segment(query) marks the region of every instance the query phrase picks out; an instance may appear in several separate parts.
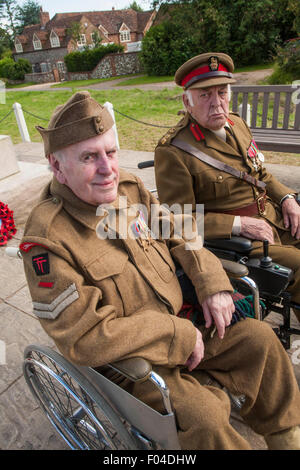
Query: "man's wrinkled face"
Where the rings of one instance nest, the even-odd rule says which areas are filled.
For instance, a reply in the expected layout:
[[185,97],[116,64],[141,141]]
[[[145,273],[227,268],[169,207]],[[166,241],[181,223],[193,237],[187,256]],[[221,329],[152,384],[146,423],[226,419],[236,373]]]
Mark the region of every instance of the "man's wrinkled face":
[[59,182],[69,187],[77,197],[83,201],[96,206],[101,204],[112,203],[117,197],[119,178],[119,173],[117,155],[117,149],[114,132],[111,128],[103,134],[69,146],[56,154],[51,154],[49,158],[49,162],[56,177]]
[[187,110],[199,124],[205,128],[213,130],[217,130],[223,127],[225,124],[229,115],[229,97],[227,85],[222,85],[218,86],[214,86],[203,89],[191,89],[189,92],[191,99],[190,101],[187,96],[183,95],[183,101]]

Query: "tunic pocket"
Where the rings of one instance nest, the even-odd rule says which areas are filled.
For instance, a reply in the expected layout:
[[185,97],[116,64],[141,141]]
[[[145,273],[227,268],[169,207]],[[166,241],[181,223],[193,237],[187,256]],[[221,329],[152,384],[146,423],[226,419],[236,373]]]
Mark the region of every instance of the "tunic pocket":
[[88,273],[91,278],[95,281],[100,281],[106,278],[114,276],[122,273],[128,260],[128,256],[126,252],[116,249],[111,249],[90,262],[85,266],[85,269]]
[[176,268],[168,249],[166,245],[163,242],[155,241],[149,248],[146,252],[147,257],[156,271],[163,280],[163,281],[168,283],[172,280],[175,275]]

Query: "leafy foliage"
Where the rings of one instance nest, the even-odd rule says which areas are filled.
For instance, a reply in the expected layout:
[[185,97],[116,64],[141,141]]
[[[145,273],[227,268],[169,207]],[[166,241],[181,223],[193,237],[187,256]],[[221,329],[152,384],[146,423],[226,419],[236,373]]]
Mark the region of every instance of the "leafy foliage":
[[93,70],[102,58],[107,54],[112,53],[123,52],[124,47],[119,45],[113,44],[109,44],[105,46],[103,44],[96,48],[92,49],[87,49],[81,52],[79,51],[72,52],[66,55],[64,59],[68,72],[78,72],[89,71]]
[[289,83],[300,78],[300,38],[296,38],[296,39],[288,41],[283,47],[278,48],[277,53],[277,58],[274,72],[271,76],[268,81],[271,84],[276,84]]
[[156,26],[152,27],[144,37],[141,55],[145,70],[151,74],[172,74],[184,61],[197,54],[210,51],[221,51],[227,53],[234,59],[236,66],[241,66],[270,61],[278,46],[285,40],[295,36],[294,22],[296,9],[288,8],[293,0],[237,0],[233,2],[229,0],[186,0],[171,1],[164,0],[157,17],[161,22]]
[[17,63],[12,59],[8,57],[0,60],[0,77],[12,80],[24,80],[25,73],[31,73],[32,69],[31,65],[28,60],[24,59],[19,59]]

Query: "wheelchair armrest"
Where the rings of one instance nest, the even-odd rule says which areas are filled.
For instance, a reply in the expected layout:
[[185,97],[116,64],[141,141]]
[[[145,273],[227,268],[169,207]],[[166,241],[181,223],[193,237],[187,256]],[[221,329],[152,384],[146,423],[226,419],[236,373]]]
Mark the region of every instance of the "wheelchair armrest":
[[113,363],[107,364],[112,368],[118,372],[131,380],[135,382],[142,382],[146,380],[150,377],[152,371],[152,367],[150,362],[143,358],[136,357],[128,359],[121,360]]
[[241,278],[248,275],[248,269],[245,265],[227,260],[221,259],[220,260],[224,269],[229,277],[234,278]]
[[225,250],[237,252],[241,254],[248,254],[252,248],[252,244],[251,240],[241,237],[234,236],[229,239],[215,239],[205,240],[205,246],[208,247]]

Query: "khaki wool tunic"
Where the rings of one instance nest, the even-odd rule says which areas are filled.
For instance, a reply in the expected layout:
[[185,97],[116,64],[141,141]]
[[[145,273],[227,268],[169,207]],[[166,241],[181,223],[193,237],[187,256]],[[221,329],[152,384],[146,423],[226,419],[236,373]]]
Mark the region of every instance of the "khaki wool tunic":
[[[175,137],[190,144],[206,154],[240,171],[245,171],[250,175],[266,184],[267,203],[264,213],[255,217],[263,219],[272,226],[275,244],[270,247],[270,255],[276,262],[289,267],[294,271],[295,281],[290,290],[293,296],[293,300],[300,303],[300,241],[291,236],[290,229],[285,229],[280,204],[281,199],[288,193],[298,193],[295,190],[284,185],[268,172],[258,158],[251,158],[251,151],[250,147],[253,139],[251,132],[244,120],[234,113],[230,113],[229,125],[230,129],[227,133],[226,142],[209,130],[201,127],[187,112],[175,128],[171,129],[159,142],[155,150],[155,172],[158,195],[161,204],[165,203],[170,206],[175,203],[183,204],[192,204],[195,211],[197,204],[205,204],[204,229],[205,239],[224,238],[230,239],[235,215],[221,213],[240,208],[253,203],[261,193],[259,189],[245,181],[237,178],[230,174],[212,167],[195,157],[172,145],[172,141]],[[253,241],[254,250],[250,256],[260,256],[262,252],[262,242]]]
[[[98,238],[96,231],[104,215],[96,215],[96,208],[81,201],[69,189],[55,179],[46,187],[40,202],[33,210],[28,220],[20,247],[23,256],[25,271],[33,303],[33,309],[47,333],[51,336],[64,356],[74,363],[95,367],[121,359],[139,356],[149,360],[154,368],[166,381],[171,393],[171,401],[176,413],[179,439],[182,449],[249,449],[249,445],[229,424],[230,406],[228,396],[219,388],[200,385],[197,369],[190,373],[183,366],[194,349],[197,331],[190,321],[176,316],[182,304],[182,294],[175,272],[174,260],[180,263],[194,284],[200,302],[213,293],[223,290],[233,291],[218,259],[206,250],[186,250],[184,241],[171,236],[169,240],[153,240],[144,244],[138,239]],[[300,423],[299,390],[288,357],[270,327],[255,320],[247,319],[227,329],[223,341],[216,334],[211,339],[211,329],[201,328],[206,352],[199,368],[209,370],[212,375],[234,393],[245,393],[247,397],[243,412],[249,425],[262,434],[275,432]],[[143,204],[150,214],[150,204],[157,202],[136,177],[121,171],[118,198],[113,204],[121,221],[121,211],[134,203]],[[147,381],[133,386],[132,393],[160,411],[162,398]],[[111,230],[109,224],[105,223],[103,232]],[[135,211],[128,223],[137,220]],[[269,397],[270,383],[273,391]],[[149,227],[151,221],[146,218]]]

